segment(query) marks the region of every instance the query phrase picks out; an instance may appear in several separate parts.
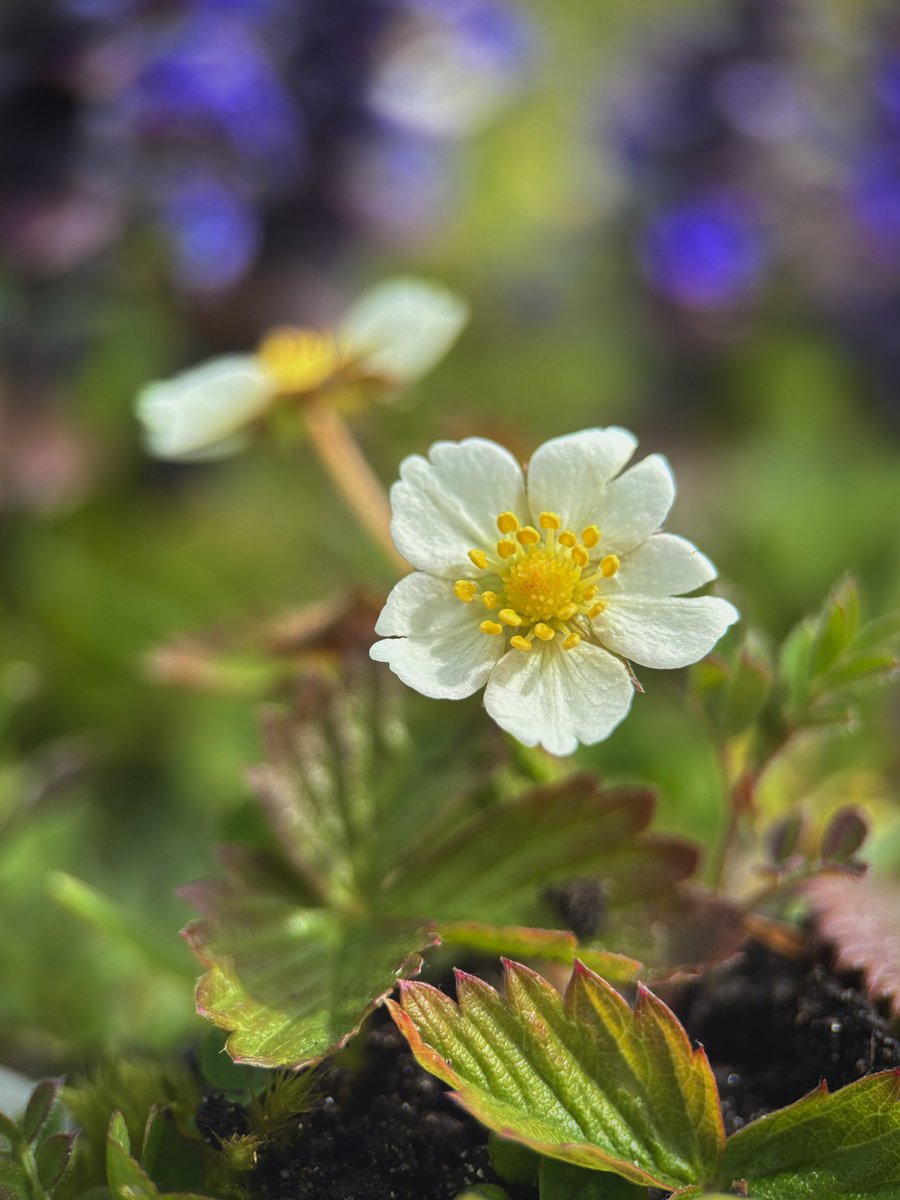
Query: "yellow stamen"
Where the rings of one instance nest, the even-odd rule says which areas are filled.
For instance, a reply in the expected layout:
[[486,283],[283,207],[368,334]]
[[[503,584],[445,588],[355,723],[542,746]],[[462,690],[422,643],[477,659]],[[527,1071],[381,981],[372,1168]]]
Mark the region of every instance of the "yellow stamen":
[[582,591],[582,598],[583,602],[588,602],[596,596],[598,589],[596,585],[591,585]]
[[517,546],[512,540],[499,540],[496,547],[497,552],[501,559],[508,559],[517,552]]
[[600,570],[604,577],[609,578],[616,574],[619,568],[620,562],[619,558],[614,554],[608,554],[599,563]]
[[562,644],[564,650],[570,650],[577,646],[581,639],[578,633],[573,632],[566,637]]
[[577,541],[575,534],[569,530],[564,530],[559,536],[559,542],[564,546],[571,548],[575,546]]
[[335,340],[331,335],[300,328],[281,328],[274,330],[265,337],[257,350],[257,362],[270,377],[276,389],[283,394],[301,393],[314,390],[332,379],[341,367],[341,359]]
[[579,545],[576,545],[571,552],[572,559],[581,567],[585,567],[588,562],[588,554],[584,547]]
[[556,513],[544,511],[540,515],[539,522],[542,528],[546,530],[559,530],[561,527],[561,519]]
[[525,638],[517,634],[510,639],[510,646],[524,652],[532,650],[532,643]]
[[592,607],[588,613],[588,618],[593,619],[600,615],[606,609],[606,602],[600,601]]
[[519,528],[519,521],[512,512],[508,511],[499,515],[497,519],[497,527],[501,534],[506,534],[514,532]]
[[519,614],[510,608],[504,608],[499,611],[498,616],[500,621],[509,626],[515,627],[522,626],[523,622]]
[[503,627],[499,623],[489,620],[485,620],[481,622],[479,627],[481,632],[494,636],[501,634],[503,631]]
[[488,561],[486,553],[482,550],[478,549],[473,549],[468,552],[468,556],[473,565],[480,569],[486,569],[488,565]]
[[540,542],[541,536],[537,529],[531,526],[525,526],[517,532],[516,537],[520,544],[525,545],[534,545]]
[[482,593],[481,598],[483,604],[486,609],[495,609],[499,602],[499,596],[494,592],[489,590]]
[[534,633],[539,639],[546,642],[552,640],[556,635],[556,631],[545,623],[537,623],[534,627]]
[[598,543],[600,539],[600,530],[596,524],[591,524],[582,531],[582,541],[586,547],[591,548],[595,547]]
[[555,615],[560,621],[566,621],[572,618],[577,613],[577,605],[574,603],[569,603],[558,609]]
[[472,601],[477,591],[475,583],[469,580],[459,580],[454,583],[453,588],[454,593],[459,600],[468,603]]

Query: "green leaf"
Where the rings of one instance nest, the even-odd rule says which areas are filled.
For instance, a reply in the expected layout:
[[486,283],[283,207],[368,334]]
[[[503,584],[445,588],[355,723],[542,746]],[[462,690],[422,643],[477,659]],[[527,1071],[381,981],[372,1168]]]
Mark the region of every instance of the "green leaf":
[[442,944],[459,945],[486,955],[505,955],[538,958],[546,962],[562,963],[570,967],[577,957],[593,970],[611,980],[618,982],[632,982],[640,975],[643,964],[624,955],[580,945],[575,935],[568,931],[516,926],[497,926],[474,922],[442,922],[438,930]]
[[28,1200],[30,1193],[29,1181],[24,1169],[7,1154],[0,1152],[0,1191],[6,1192],[14,1200]]
[[140,1164],[160,1190],[165,1191],[198,1187],[203,1183],[206,1173],[202,1143],[187,1138],[179,1130],[169,1110],[154,1106],[149,1113],[146,1125]]
[[747,1181],[750,1200],[885,1200],[896,1200],[900,1192],[900,1069],[869,1076],[830,1094],[825,1084],[796,1103],[747,1125],[728,1140],[715,1183],[724,1190],[738,1180]]
[[206,971],[197,988],[197,1010],[224,1029],[233,1031],[225,1045],[231,1057],[242,1063],[265,1067],[312,1064],[351,1038],[372,1008],[394,988],[398,977],[417,973],[421,966],[420,951],[435,942],[434,934],[421,922],[405,918],[355,916],[299,903],[294,883],[271,857],[258,852],[231,853],[226,860],[232,879],[215,884],[199,884],[185,892],[207,915],[184,931]]
[[678,1190],[706,1181],[716,1166],[725,1140],[716,1087],[703,1049],[693,1050],[683,1029],[665,1005],[642,987],[634,1012],[612,987],[579,963],[575,966],[564,1001],[550,984],[525,966],[505,962],[506,998],[475,977],[457,972],[458,1004],[430,985],[406,982],[401,985],[402,1006],[389,1000],[390,1011],[421,1065],[456,1089],[457,1098],[482,1124],[545,1155],[601,1171],[612,1171],[637,1184]]
[[18,1126],[14,1120],[0,1110],[0,1137],[5,1137],[12,1143],[18,1143],[22,1136]]
[[835,586],[826,601],[818,620],[812,648],[811,668],[814,675],[821,674],[834,664],[843,651],[850,645],[857,631],[859,615],[859,595],[857,586],[853,578],[847,577]]
[[645,1187],[636,1185],[614,1174],[588,1169],[550,1158],[542,1158],[540,1165],[540,1200],[646,1200],[647,1192]]
[[38,1177],[43,1188],[49,1193],[63,1177],[70,1161],[76,1136],[74,1133],[59,1133],[51,1136],[41,1143],[36,1152],[35,1159]]
[[[134,1160],[121,1140],[124,1129],[124,1121],[119,1113],[115,1113],[111,1121],[110,1132],[107,1139],[107,1179],[115,1200],[156,1200],[160,1193],[147,1174]],[[123,1133],[127,1140],[127,1130]]]
[[536,1182],[541,1161],[539,1157],[526,1147],[519,1143],[508,1141],[491,1131],[488,1141],[489,1162],[494,1171],[504,1182],[512,1184],[532,1184]]
[[239,1094],[247,1098],[265,1088],[270,1073],[264,1069],[235,1063],[225,1049],[226,1038],[220,1029],[213,1027],[208,1029],[199,1046],[199,1063],[204,1081],[210,1089]]
[[34,1143],[37,1138],[46,1125],[57,1102],[59,1092],[65,1082],[64,1077],[42,1079],[31,1092],[21,1123],[21,1130],[28,1143]]
[[125,1150],[126,1153],[130,1153],[131,1145],[130,1138],[125,1120],[123,1114],[117,1110],[112,1113],[108,1130],[108,1138],[121,1148]]

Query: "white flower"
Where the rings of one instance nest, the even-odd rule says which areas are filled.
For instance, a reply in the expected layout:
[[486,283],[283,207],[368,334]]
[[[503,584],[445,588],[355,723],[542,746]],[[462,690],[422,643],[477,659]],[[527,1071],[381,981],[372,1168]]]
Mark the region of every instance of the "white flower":
[[244,431],[285,397],[305,396],[344,378],[391,388],[407,388],[436,366],[449,350],[468,320],[469,308],[461,298],[439,285],[412,278],[397,278],[371,288],[352,305],[334,332],[295,328],[276,329],[265,337],[255,354],[217,358],[165,381],[148,384],[137,397],[136,414],[144,430],[145,449],[155,457],[176,460],[216,457],[235,452],[245,444]]
[[243,445],[242,431],[265,412],[271,402],[273,390],[270,378],[253,355],[234,355],[215,359],[187,371],[170,380],[150,384],[141,391],[136,402],[136,413],[144,429],[145,446],[150,454],[163,459],[193,458],[218,452],[227,453]]
[[372,646],[371,657],[384,662],[408,685],[433,698],[461,699],[485,686],[485,707],[496,722],[523,742],[562,755],[606,738],[627,714],[635,690],[623,658],[651,668],[679,668],[703,657],[739,615],[723,598],[683,596],[716,577],[713,565],[689,541],[658,531],[674,499],[674,481],[666,460],[654,454],[624,472],[637,440],[625,429],[590,429],[546,442],[532,457],[526,478],[516,460],[500,446],[484,439],[436,443],[428,455],[406,458],[392,493],[392,534],[398,550],[416,569],[393,588],[375,628],[385,639]]
[[349,358],[356,360],[357,368],[396,387],[409,386],[424,376],[446,355],[468,321],[469,307],[462,298],[438,285],[410,277],[393,279],[371,288],[351,308],[337,328],[337,340]]

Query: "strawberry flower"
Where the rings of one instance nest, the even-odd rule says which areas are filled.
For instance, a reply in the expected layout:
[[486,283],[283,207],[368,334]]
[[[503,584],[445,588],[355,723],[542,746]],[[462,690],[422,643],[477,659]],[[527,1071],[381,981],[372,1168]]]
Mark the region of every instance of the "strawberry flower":
[[485,687],[484,706],[498,724],[523,742],[562,756],[607,737],[627,714],[635,691],[626,660],[651,668],[678,668],[701,659],[739,616],[734,606],[722,598],[684,596],[715,578],[715,567],[688,540],[658,531],[672,504],[676,487],[666,459],[654,454],[624,471],[637,445],[633,434],[611,426],[549,440],[534,453],[526,475],[505,448],[479,438],[434,444],[427,457],[407,457],[392,491],[392,535],[398,551],[416,570],[394,586],[375,628],[382,639],[371,648],[372,658],[385,662],[408,685],[432,698],[461,699]]

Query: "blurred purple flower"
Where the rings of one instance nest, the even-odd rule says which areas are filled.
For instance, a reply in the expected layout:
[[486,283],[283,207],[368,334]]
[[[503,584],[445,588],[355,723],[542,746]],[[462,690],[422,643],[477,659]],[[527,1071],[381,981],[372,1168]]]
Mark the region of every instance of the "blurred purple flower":
[[658,214],[650,222],[642,240],[642,260],[645,273],[656,291],[669,300],[690,308],[705,309],[728,307],[745,300],[758,284],[764,272],[768,258],[766,241],[746,205],[732,195],[706,194],[678,204]]
[[215,292],[228,287],[241,277],[255,258],[261,241],[261,229],[255,209],[234,188],[211,176],[197,176],[181,180],[167,191],[161,203],[161,219],[171,247],[174,276],[188,291]]

